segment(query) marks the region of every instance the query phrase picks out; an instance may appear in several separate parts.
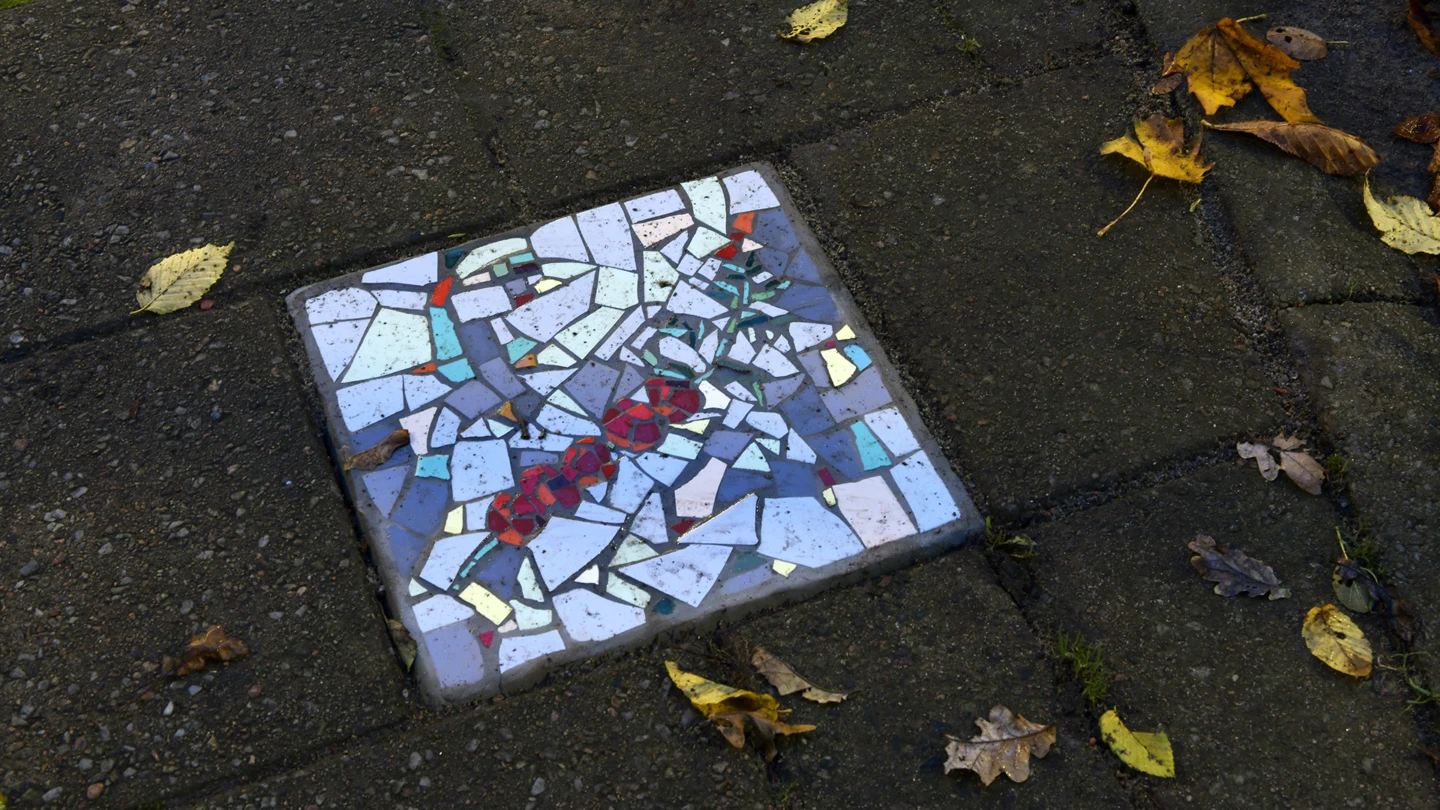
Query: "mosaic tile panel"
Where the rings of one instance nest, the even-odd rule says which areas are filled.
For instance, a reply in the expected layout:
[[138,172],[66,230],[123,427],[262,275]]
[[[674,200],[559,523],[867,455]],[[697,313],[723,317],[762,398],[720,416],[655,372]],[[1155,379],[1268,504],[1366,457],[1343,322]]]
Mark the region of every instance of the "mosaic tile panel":
[[370,448],[399,427],[409,431],[409,444],[377,469],[346,473],[393,609],[418,642],[417,675],[431,701],[460,699],[521,686],[558,663],[645,641],[667,628],[809,594],[829,583],[959,542],[977,526],[976,514],[771,169],[755,164],[439,253],[432,253],[298,290],[288,300],[309,352],[336,446],[343,457]]

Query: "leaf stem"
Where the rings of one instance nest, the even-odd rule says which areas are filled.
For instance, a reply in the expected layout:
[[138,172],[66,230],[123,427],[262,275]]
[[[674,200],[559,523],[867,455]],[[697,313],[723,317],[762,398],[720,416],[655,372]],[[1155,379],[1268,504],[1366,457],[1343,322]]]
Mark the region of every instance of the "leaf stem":
[[1102,237],[1127,214],[1134,208],[1150,183],[1154,179],[1156,175],[1152,173],[1147,179],[1140,190],[1127,208],[1117,217],[1097,232],[1097,236]]
[[1261,14],[1257,15],[1240,18],[1234,20],[1237,24],[1242,23],[1261,20],[1266,18],[1269,14]]

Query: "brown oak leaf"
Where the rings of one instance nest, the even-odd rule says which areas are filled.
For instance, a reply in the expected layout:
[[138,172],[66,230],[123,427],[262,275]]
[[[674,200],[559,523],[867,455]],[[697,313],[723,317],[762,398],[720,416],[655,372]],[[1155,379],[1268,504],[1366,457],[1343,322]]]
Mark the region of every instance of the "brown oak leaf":
[[1197,555],[1190,558],[1190,565],[1206,580],[1217,583],[1214,589],[1215,594],[1228,597],[1242,594],[1253,596],[1266,596],[1272,600],[1290,597],[1290,589],[1284,588],[1271,567],[1235,549],[1223,549],[1217,546],[1213,538],[1199,533],[1187,546]]
[[1013,713],[1004,705],[997,705],[990,710],[989,719],[977,718],[975,722],[982,732],[968,742],[952,736],[946,749],[947,757],[944,767],[946,773],[958,769],[968,769],[977,773],[985,785],[989,785],[1003,772],[1014,782],[1025,782],[1030,776],[1030,755],[1043,759],[1057,739],[1056,726],[1035,723]]

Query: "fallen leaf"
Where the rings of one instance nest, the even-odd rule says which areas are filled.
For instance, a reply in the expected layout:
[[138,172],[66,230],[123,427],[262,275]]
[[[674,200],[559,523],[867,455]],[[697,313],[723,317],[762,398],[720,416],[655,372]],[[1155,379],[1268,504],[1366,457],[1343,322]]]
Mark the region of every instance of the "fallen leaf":
[[834,692],[815,687],[777,657],[762,648],[757,647],[752,657],[752,663],[766,680],[783,696],[799,691],[803,698],[819,703],[840,703],[849,695],[844,692]]
[[1322,484],[1326,476],[1325,468],[1317,461],[1306,453],[1291,451],[1280,451],[1280,469],[1298,486],[1303,490],[1312,495],[1320,495]]
[[1384,243],[1407,254],[1426,253],[1435,254],[1440,253],[1440,217],[1436,217],[1424,201],[1408,196],[1396,196],[1383,203],[1377,200],[1371,192],[1367,179],[1364,186],[1364,202],[1375,226],[1381,233],[1381,238]]
[[1152,95],[1161,96],[1165,95],[1177,89],[1185,77],[1180,74],[1173,74],[1163,77],[1156,81],[1152,86],[1150,91]]
[[1279,434],[1272,440],[1271,444],[1275,449],[1283,451],[1288,450],[1297,450],[1303,447],[1304,442],[1297,436],[1292,435],[1287,437],[1283,434]]
[[791,710],[780,709],[778,702],[774,697],[734,688],[679,669],[673,661],[666,661],[666,667],[671,679],[696,709],[717,725],[722,734],[736,748],[744,747],[746,718],[754,725],[765,747],[767,761],[775,756],[774,735],[802,733],[814,730],[816,726],[785,723],[781,717]]
[[1411,27],[1423,45],[1433,54],[1440,55],[1440,36],[1423,4],[1422,0],[1409,0],[1409,7],[1408,20]]
[[417,644],[400,621],[389,617],[386,622],[391,639],[402,662],[408,671],[412,668],[417,652]]
[[343,469],[348,471],[352,469],[371,470],[388,460],[396,451],[409,443],[409,431],[404,429],[400,429],[391,433],[378,444],[364,451],[352,455],[344,461]]
[[782,31],[778,34],[783,38],[805,43],[824,38],[835,32],[847,22],[848,14],[848,0],[818,0],[818,1],[796,9],[785,20],[789,27],[788,31]]
[[946,749],[947,757],[944,767],[946,773],[958,769],[968,769],[977,773],[985,785],[990,785],[1003,771],[1013,782],[1025,782],[1030,776],[1030,755],[1043,759],[1057,739],[1056,726],[1034,723],[1014,714],[1005,706],[997,705],[990,710],[989,719],[977,718],[975,722],[982,732],[968,742],[952,736]]
[[1190,564],[1204,579],[1217,583],[1214,589],[1215,594],[1227,597],[1243,594],[1251,596],[1268,596],[1272,601],[1290,596],[1290,590],[1283,587],[1271,567],[1235,549],[1220,550],[1212,537],[1201,534],[1187,545],[1197,556],[1191,557]]
[[1353,175],[1361,173],[1378,164],[1381,158],[1369,145],[1359,138],[1337,129],[1320,124],[1265,121],[1250,121],[1227,124],[1204,123],[1210,129],[1251,134],[1275,145],[1290,154],[1302,158],[1328,174]]
[[1123,723],[1115,710],[1111,709],[1103,714],[1098,721],[1102,737],[1113,753],[1131,768],[1158,777],[1173,778],[1175,774],[1173,751],[1167,735],[1163,732],[1137,732],[1129,730]]
[[1289,73],[1301,65],[1280,50],[1248,34],[1232,19],[1224,18],[1215,27],[1201,31],[1181,48],[1169,72],[1182,72],[1187,76],[1189,90],[1201,104],[1207,115],[1214,115],[1221,107],[1232,106],[1254,87],[1258,87],[1271,106],[1287,121],[1319,123],[1319,119],[1309,110],[1304,91],[1291,80]]
[[1353,612],[1364,614],[1369,612],[1374,606],[1375,598],[1371,591],[1371,582],[1364,575],[1355,561],[1348,559],[1340,559],[1332,575],[1332,587],[1340,603]]
[[1290,26],[1278,26],[1269,30],[1266,35],[1266,40],[1291,58],[1302,61],[1311,61],[1324,58],[1328,53],[1326,41],[1318,35],[1308,30]]
[[1151,174],[1130,205],[1120,216],[1100,230],[1098,235],[1102,236],[1132,209],[1156,175],[1186,182],[1198,183],[1203,180],[1211,165],[1200,156],[1201,139],[1198,135],[1187,145],[1184,140],[1183,119],[1167,119],[1158,113],[1143,120],[1137,120],[1133,123],[1135,136],[1126,135],[1106,142],[1100,147],[1100,154],[1119,154],[1143,165]]
[[147,311],[157,314],[167,314],[189,306],[200,298],[222,275],[230,252],[234,246],[233,242],[224,246],[209,244],[169,256],[151,266],[140,280],[137,300],[140,307],[130,314]]
[[1433,144],[1440,140],[1440,116],[1433,112],[1427,112],[1421,115],[1409,117],[1396,126],[1392,131],[1394,135],[1418,144]]
[[1357,677],[1364,677],[1370,674],[1372,666],[1372,650],[1362,631],[1352,620],[1333,605],[1327,604],[1309,609],[1302,626],[1302,636],[1313,655],[1335,670]]
[[1279,467],[1271,454],[1269,446],[1261,443],[1237,443],[1236,447],[1239,455],[1242,459],[1256,459],[1261,475],[1268,481],[1275,481],[1279,474]]
[[182,677],[205,669],[208,663],[213,662],[223,663],[239,659],[248,655],[249,651],[244,642],[237,638],[228,637],[220,624],[211,627],[202,635],[192,636],[186,647],[175,657],[163,656],[161,667],[162,674]]

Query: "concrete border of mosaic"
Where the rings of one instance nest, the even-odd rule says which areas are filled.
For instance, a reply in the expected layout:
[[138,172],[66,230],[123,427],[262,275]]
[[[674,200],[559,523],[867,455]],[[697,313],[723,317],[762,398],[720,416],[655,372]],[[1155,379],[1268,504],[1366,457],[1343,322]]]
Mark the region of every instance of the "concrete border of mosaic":
[[[673,614],[648,613],[645,624],[598,642],[579,642],[558,652],[537,658],[503,674],[489,671],[480,682],[464,686],[441,687],[426,645],[420,644],[414,672],[427,703],[441,705],[518,691],[532,686],[560,666],[604,654],[624,652],[677,633],[710,629],[723,621],[733,621],[751,613],[810,598],[824,590],[909,566],[958,546],[979,533],[984,524],[970,498],[919,415],[918,409],[858,308],[772,166],[753,162],[714,173],[719,178],[751,170],[760,172],[775,193],[801,248],[813,259],[823,285],[877,367],[894,406],[900,410],[921,448],[935,461],[935,469],[959,508],[961,517],[939,527],[884,544],[820,568],[797,568],[790,576],[739,592],[720,596],[700,610],[677,600]],[[371,499],[357,471],[342,477],[361,518],[360,524],[376,561],[392,616],[403,617],[408,605],[401,599],[410,573],[399,571],[387,542],[375,542],[370,533],[387,519]],[[305,301],[324,292],[353,284],[366,269],[294,290],[285,298],[294,324],[304,323]],[[322,394],[336,386],[317,383],[337,464],[358,449],[343,441],[335,426],[343,423],[336,399]],[[446,250],[468,249],[512,236],[529,235],[543,221],[453,246]],[[317,344],[309,330],[299,329],[316,381],[326,379]]]

